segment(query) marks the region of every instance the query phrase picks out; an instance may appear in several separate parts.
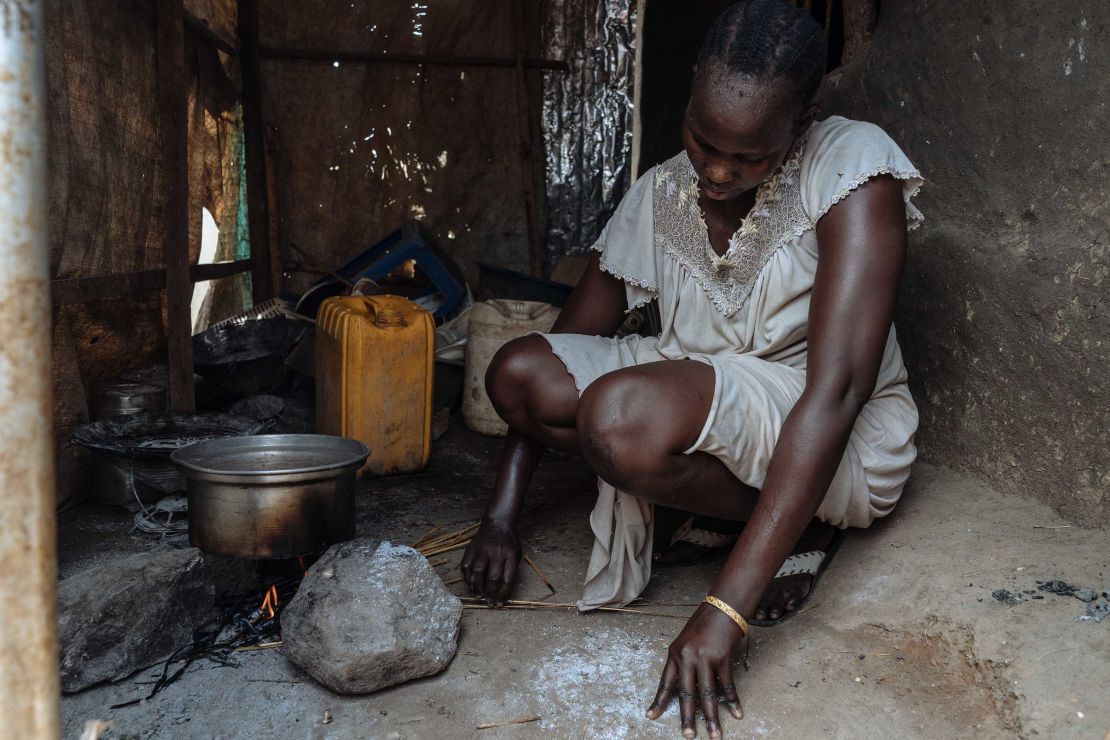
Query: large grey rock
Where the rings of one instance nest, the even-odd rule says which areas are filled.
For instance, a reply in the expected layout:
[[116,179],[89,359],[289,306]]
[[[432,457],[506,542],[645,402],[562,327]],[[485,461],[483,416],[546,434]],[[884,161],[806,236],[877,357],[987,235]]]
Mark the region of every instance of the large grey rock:
[[282,636],[286,656],[326,687],[341,694],[367,693],[442,671],[455,655],[462,605],[446,588],[425,557],[412,548],[373,540],[357,540],[333,546],[309,571],[299,589],[282,614]]
[[75,692],[106,680],[120,678],[165,659],[193,642],[195,632],[212,626],[215,616],[213,587],[205,571],[203,558],[199,550],[191,548],[133,555],[79,573],[62,580],[59,586],[59,635],[63,692]]

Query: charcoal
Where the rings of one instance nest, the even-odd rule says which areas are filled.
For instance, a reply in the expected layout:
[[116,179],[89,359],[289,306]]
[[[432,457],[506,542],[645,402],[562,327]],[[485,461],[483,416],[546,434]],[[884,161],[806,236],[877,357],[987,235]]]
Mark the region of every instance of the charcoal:
[[1038,589],[1044,591],[1053,593],[1058,595],[1069,596],[1075,595],[1076,587],[1069,584],[1061,580],[1052,580],[1047,582],[1038,582]]
[[456,653],[462,608],[460,600],[449,592],[423,555],[411,548],[365,539],[336,544],[310,568],[295,596],[281,614],[282,636],[286,656],[324,686],[340,694],[365,694],[444,670]]

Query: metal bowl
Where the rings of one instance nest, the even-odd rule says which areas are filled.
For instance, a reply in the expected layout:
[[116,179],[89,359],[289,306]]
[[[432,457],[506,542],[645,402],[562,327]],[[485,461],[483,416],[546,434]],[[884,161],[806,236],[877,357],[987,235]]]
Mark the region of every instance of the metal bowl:
[[359,441],[327,435],[282,434],[213,440],[178,450],[171,457],[187,479],[190,543],[209,553],[246,558],[287,558],[323,552],[332,544],[354,537],[354,486],[356,474],[369,456],[369,449]]
[[170,461],[171,452],[192,444],[218,438],[250,435],[259,432],[263,424],[252,419],[222,414],[139,413],[97,421],[77,427],[72,436],[74,442],[90,450],[92,454],[94,486],[93,497],[98,503],[138,508],[186,487],[186,481]]
[[264,318],[231,323],[213,327],[193,337],[194,370],[203,377],[228,391],[241,396],[250,396],[269,392],[281,385],[285,372],[284,361],[305,331],[305,326],[300,322],[282,318]]

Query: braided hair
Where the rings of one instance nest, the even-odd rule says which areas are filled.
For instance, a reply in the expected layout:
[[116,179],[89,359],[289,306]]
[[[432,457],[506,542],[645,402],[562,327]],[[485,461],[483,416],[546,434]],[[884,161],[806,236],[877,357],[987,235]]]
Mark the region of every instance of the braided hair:
[[744,0],[731,6],[720,15],[709,30],[698,55],[695,84],[711,71],[729,76],[742,76],[760,82],[788,83],[799,102],[799,115],[809,106],[823,77],[826,60],[826,45],[823,31],[809,13],[782,0]]

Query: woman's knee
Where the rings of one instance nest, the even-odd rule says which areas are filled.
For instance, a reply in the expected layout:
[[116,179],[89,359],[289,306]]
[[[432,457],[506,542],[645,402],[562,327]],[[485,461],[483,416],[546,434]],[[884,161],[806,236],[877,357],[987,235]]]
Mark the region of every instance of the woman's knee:
[[576,421],[583,453],[597,474],[605,481],[619,488],[636,491],[644,481],[662,475],[671,453],[663,420],[656,412],[650,390],[635,378],[635,373],[623,371],[600,378],[588,387],[582,395]]
[[[485,374],[485,386],[492,404],[500,416],[511,424],[519,423],[530,417],[544,418],[558,414],[558,407],[565,404],[566,389],[558,387],[558,383],[553,381],[551,364],[560,362],[552,353],[549,345],[541,337],[530,335],[509,341],[494,356]],[[577,394],[570,380],[570,389],[576,398]]]

